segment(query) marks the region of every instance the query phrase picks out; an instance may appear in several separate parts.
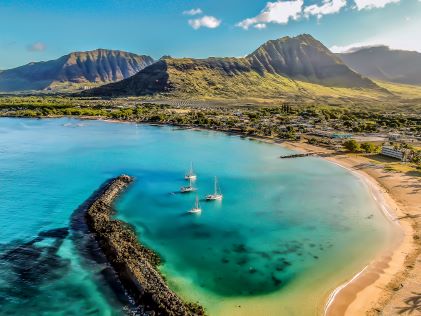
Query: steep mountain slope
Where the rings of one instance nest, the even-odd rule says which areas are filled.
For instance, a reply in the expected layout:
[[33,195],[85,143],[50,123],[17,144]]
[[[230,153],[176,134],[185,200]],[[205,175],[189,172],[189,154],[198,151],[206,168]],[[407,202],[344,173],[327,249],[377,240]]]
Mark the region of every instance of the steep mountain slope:
[[362,74],[368,77],[381,80],[399,83],[412,84],[421,84],[421,53],[409,51],[397,50],[393,50],[385,46],[379,46],[377,47],[363,48],[349,53],[337,54],[349,67]]
[[97,50],[85,52],[73,52],[58,59],[49,61],[32,63],[12,69],[0,72],[0,91],[6,92],[15,91],[53,89],[64,84],[103,83],[118,81],[133,75],[154,62],[151,57],[113,50],[97,49]]
[[315,39],[310,35],[305,34],[292,38],[286,37],[276,40],[268,41],[247,57],[255,70],[260,72],[263,70],[274,74],[283,75],[294,79],[332,86],[351,87],[375,87],[371,81],[352,71],[334,54],[320,42]]
[[293,38],[284,38],[266,43],[253,53],[244,58],[218,58],[198,59],[182,58],[184,59],[165,58],[139,72],[132,77],[117,83],[107,85],[84,92],[88,95],[105,95],[109,96],[128,95],[148,95],[163,94],[175,96],[226,97],[237,97],[243,95],[279,97],[288,93],[301,93],[300,87],[294,80],[342,88],[356,88],[379,89],[377,85],[371,81],[350,70],[343,62],[320,43],[307,34]]

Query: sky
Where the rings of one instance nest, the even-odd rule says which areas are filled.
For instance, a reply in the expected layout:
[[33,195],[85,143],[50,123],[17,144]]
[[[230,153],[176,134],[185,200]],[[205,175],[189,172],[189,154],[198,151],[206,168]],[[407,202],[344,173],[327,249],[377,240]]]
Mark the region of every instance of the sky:
[[55,59],[73,51],[84,51],[98,48],[117,49],[151,56],[157,59],[164,55],[201,58],[212,56],[229,56],[238,57],[247,55],[268,40],[308,33],[336,52],[345,51],[357,46],[387,45],[397,49],[414,50],[421,52],[421,0],[217,0],[4,0],[0,0],[0,69],[8,69],[32,62]]

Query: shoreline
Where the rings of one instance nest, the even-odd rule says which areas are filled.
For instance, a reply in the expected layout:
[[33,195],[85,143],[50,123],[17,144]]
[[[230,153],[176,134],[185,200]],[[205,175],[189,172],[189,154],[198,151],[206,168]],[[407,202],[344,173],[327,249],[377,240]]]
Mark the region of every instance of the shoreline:
[[[408,273],[409,268],[421,253],[421,247],[417,247],[413,241],[413,237],[420,232],[412,224],[401,219],[411,212],[407,205],[396,202],[400,199],[393,194],[394,190],[378,181],[380,176],[384,176],[386,172],[382,170],[381,175],[376,176],[358,168],[358,164],[365,160],[362,156],[356,158],[357,164],[344,153],[339,157],[331,156],[335,151],[322,147],[299,142],[281,141],[264,137],[245,135],[239,132],[205,128],[198,126],[181,126],[161,123],[135,122],[133,123],[160,126],[170,126],[188,129],[219,132],[232,136],[237,136],[280,146],[304,153],[325,154],[322,158],[347,170],[364,182],[383,215],[387,217],[391,225],[396,225],[399,232],[391,242],[387,250],[379,251],[369,264],[351,278],[345,281],[330,292],[322,304],[323,315],[330,316],[381,315],[384,308],[389,304],[391,308],[396,308],[391,302],[392,298],[399,290]],[[129,123],[132,121],[110,120],[103,120],[109,122]]]
[[[366,267],[355,275],[333,289],[328,293],[319,310],[326,316],[349,315],[382,315],[387,309],[388,315],[396,314],[396,308],[411,304],[404,299],[418,290],[421,283],[421,260],[416,261],[421,255],[421,213],[419,223],[415,211],[421,212],[419,200],[413,197],[409,199],[408,189],[400,184],[410,182],[416,188],[420,187],[421,182],[413,176],[409,176],[399,173],[389,173],[382,168],[364,167],[360,165],[370,165],[369,159],[359,156],[352,156],[344,154],[334,155],[335,151],[319,146],[311,145],[303,142],[281,141],[264,137],[246,135],[236,131],[213,129],[197,126],[177,125],[155,122],[141,122],[133,120],[127,120],[109,119],[101,117],[79,117],[70,116],[71,118],[83,120],[98,120],[111,123],[131,123],[155,126],[166,126],[194,130],[212,131],[277,145],[286,148],[307,153],[316,153],[323,154],[321,158],[340,166],[359,177],[366,185],[384,216],[399,226],[402,234],[398,240],[393,240],[387,251],[380,251]],[[392,181],[382,178],[393,177]],[[51,117],[47,118],[70,117],[65,116]]]
[[[413,223],[401,219],[412,212],[410,207],[397,202],[401,199],[396,191],[380,182],[378,177],[385,176],[386,172],[382,170],[377,170],[377,174],[373,174],[360,167],[361,163],[366,162],[364,157],[351,157],[344,155],[321,157],[328,161],[344,168],[353,173],[364,181],[383,214],[394,224],[398,226],[401,233],[392,240],[388,250],[380,251],[370,263],[350,279],[341,284],[332,291],[326,299],[323,307],[324,315],[328,316],[333,315],[380,315],[386,307],[392,310],[397,307],[391,300],[403,287],[403,284],[412,265],[407,261],[414,261],[421,251],[413,241],[414,235],[419,233]],[[295,143],[287,142],[280,144],[287,148],[307,152],[322,151],[326,154],[333,154],[331,150],[303,143]]]

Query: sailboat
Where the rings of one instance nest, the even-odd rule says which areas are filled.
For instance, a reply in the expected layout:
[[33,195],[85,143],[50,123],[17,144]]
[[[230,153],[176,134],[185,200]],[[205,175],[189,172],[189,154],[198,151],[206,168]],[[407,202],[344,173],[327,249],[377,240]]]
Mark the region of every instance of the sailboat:
[[184,186],[180,188],[180,192],[183,193],[188,193],[193,192],[197,190],[194,186],[193,188],[192,182],[192,179],[189,179],[189,184],[188,186]]
[[193,181],[197,179],[197,175],[194,172],[193,167],[193,163],[191,163],[189,171],[186,173],[184,178],[187,180],[193,180]]
[[217,178],[215,175],[214,186],[214,193],[206,196],[206,200],[211,201],[219,200],[219,201],[223,199],[223,196],[219,187]]
[[198,195],[196,195],[195,205],[192,209],[188,211],[188,213],[197,214],[197,213],[201,213],[202,209],[200,208]]

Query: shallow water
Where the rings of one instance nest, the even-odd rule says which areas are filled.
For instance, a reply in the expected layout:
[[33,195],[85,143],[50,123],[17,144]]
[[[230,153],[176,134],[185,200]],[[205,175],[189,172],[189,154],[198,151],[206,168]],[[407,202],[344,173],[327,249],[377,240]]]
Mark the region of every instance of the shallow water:
[[[200,301],[212,315],[242,314],[287,315],[311,315],[316,314],[328,292],[342,281],[360,270],[391,238],[391,225],[380,212],[362,181],[342,168],[315,157],[280,160],[279,155],[290,152],[281,147],[213,132],[179,130],[169,127],[158,127],[65,119],[38,120],[22,119],[0,119],[0,254],[0,305],[2,314],[17,315],[36,315],[42,312],[46,315],[120,315],[125,306],[107,286],[101,273],[105,265],[96,263],[82,255],[70,235],[58,238],[45,238],[28,246],[21,246],[37,237],[40,232],[68,226],[71,214],[103,181],[124,172],[136,177],[136,182],[117,203],[119,216],[136,227],[143,242],[160,253],[165,262],[161,268],[173,289],[187,299]],[[201,202],[202,215],[188,215],[186,211],[193,207],[195,194],[178,194],[179,187],[185,184],[183,176],[192,160],[199,177],[195,184],[201,199],[213,190],[213,176],[218,176],[224,196],[223,202]],[[33,275],[15,267],[27,259],[34,258],[29,268]],[[12,260],[4,254],[17,247],[25,249]]]

